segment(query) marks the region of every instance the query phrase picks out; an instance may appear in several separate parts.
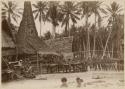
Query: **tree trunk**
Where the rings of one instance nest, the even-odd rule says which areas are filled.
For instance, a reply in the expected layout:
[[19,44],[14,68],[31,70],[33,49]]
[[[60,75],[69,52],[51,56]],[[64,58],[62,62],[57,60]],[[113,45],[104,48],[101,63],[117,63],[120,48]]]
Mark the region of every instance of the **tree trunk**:
[[18,49],[17,44],[15,48],[16,48],[16,61],[18,61]]
[[107,47],[107,56],[110,57],[110,48],[108,44]]
[[53,23],[52,35],[53,37],[52,36],[53,40],[55,37],[55,33],[56,27]]
[[69,25],[69,21],[67,27],[67,28],[69,32],[69,38],[70,36],[70,32]]
[[114,49],[114,46],[112,42],[112,59],[114,55],[113,56],[114,51],[113,53]]
[[106,50],[108,43],[109,40],[111,36],[112,30],[113,29],[109,29],[111,30],[109,33],[105,46],[101,60],[102,58],[103,60],[103,58],[105,55]]
[[96,37],[96,13],[95,16],[95,22],[94,35],[94,41],[93,48],[93,52],[92,59],[95,55],[95,49]]
[[103,42],[102,41],[102,37],[100,41],[101,45],[103,51],[104,49]]
[[85,53],[86,49],[84,41],[83,42],[84,51],[83,49],[84,53],[84,57],[85,57]]
[[67,38],[68,34],[67,28],[68,28],[66,23],[65,30],[65,35]]
[[9,12],[8,14],[8,19],[9,25],[11,22],[11,17]]
[[41,20],[40,22],[40,38],[41,36]]
[[99,15],[98,20],[98,27],[100,30],[101,24],[101,17]]
[[40,73],[39,66],[39,60],[38,56],[39,54],[37,52],[37,70],[38,72],[36,73]]
[[87,57],[88,59],[91,55],[90,54],[90,40],[89,35],[88,22],[88,14],[86,14],[86,24],[87,36],[88,40],[87,41],[87,49],[88,53]]

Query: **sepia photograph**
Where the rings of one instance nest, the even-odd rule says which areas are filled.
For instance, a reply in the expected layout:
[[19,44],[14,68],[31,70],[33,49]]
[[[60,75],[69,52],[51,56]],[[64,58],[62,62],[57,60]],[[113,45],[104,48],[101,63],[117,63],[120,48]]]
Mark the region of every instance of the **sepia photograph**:
[[0,2],[1,16],[0,14],[1,22],[1,83],[2,89],[122,89],[125,87],[124,72],[124,13],[125,9],[124,0],[76,0],[41,0],[1,0]]

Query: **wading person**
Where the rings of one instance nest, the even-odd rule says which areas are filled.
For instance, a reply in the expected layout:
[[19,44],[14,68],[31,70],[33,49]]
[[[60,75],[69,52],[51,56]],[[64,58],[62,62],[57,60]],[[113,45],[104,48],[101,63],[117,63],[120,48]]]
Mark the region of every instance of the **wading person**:
[[61,83],[61,87],[68,87],[67,82],[67,78],[63,77],[61,80],[62,84]]
[[83,80],[78,77],[77,79],[76,77],[77,87],[81,87]]

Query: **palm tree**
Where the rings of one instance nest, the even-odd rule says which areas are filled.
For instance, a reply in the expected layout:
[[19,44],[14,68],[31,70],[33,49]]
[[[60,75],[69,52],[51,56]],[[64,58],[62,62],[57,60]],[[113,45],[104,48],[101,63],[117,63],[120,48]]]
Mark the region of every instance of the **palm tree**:
[[[117,30],[118,28],[117,29],[118,24],[117,21],[119,13],[123,10],[120,5],[115,2],[113,2],[113,4],[112,2],[110,6],[107,6],[107,12],[105,13],[107,18],[108,15],[109,19],[109,25],[113,26],[111,27],[111,31],[110,31],[105,45],[102,57],[102,60],[105,55],[105,52],[107,47],[108,41],[109,43],[109,37],[110,39],[111,35],[112,32]],[[119,35],[117,32],[119,31],[115,32]],[[119,44],[119,42],[116,43]],[[117,48],[119,46],[118,44]],[[118,40],[117,39],[117,41],[118,41]]]
[[[62,26],[66,25],[65,26],[65,33],[67,37],[68,30],[71,30],[69,29],[69,25],[70,19],[72,21],[73,25],[78,22],[75,20],[80,20],[80,18],[76,15],[80,15],[80,11],[78,9],[78,5],[76,4],[73,3],[75,2],[68,1],[64,2],[64,3],[61,7],[61,9],[63,16]],[[70,31],[69,32],[69,37],[70,35]]]
[[87,36],[87,41],[88,39],[87,44],[88,48],[87,46],[88,53],[87,57],[90,57],[90,44],[89,31],[88,26],[89,26],[88,22],[88,18],[91,16],[92,12],[91,2],[86,1],[80,2],[80,7],[82,10],[82,19],[85,15],[86,20],[86,24]]
[[[102,2],[96,1],[92,1],[91,4],[93,14],[94,12],[95,18],[95,28],[92,30],[96,30],[94,32],[94,41],[93,50],[93,54],[92,58],[95,54],[95,49],[96,47],[95,48],[96,40],[96,32],[97,30],[95,29],[100,29],[101,22],[101,18],[100,11],[104,13],[107,12],[102,8],[99,6],[103,3]],[[96,24],[96,23],[98,23],[98,28]],[[98,22],[96,21],[97,19],[98,16]]]
[[21,17],[20,16],[19,14],[20,12],[20,8],[17,8],[17,4],[16,3],[12,1],[8,1],[6,4],[6,2],[2,2],[3,7],[2,10],[2,15],[5,19],[6,17],[9,23],[11,23],[12,18],[17,24],[18,22],[17,23],[17,18]]
[[[19,11],[23,9],[19,8],[17,8],[17,4],[13,1],[9,1],[6,3],[7,2],[2,2],[3,7],[2,8],[2,19],[7,19],[8,23],[10,24],[12,24],[12,20],[13,20],[17,23],[18,23],[17,19],[21,16],[18,14],[22,14],[23,13]],[[16,56],[16,60],[18,56],[17,47],[16,45],[16,53],[17,51]],[[13,29],[12,25],[10,25],[12,27]],[[14,39],[16,38],[14,37],[13,37]],[[13,36],[14,36],[14,35],[13,34]],[[15,42],[15,41],[14,40],[14,42]]]
[[35,19],[37,19],[38,17],[40,24],[40,37],[41,35],[41,29],[42,29],[41,25],[42,21],[45,22],[45,17],[47,10],[47,2],[39,1],[35,4],[32,5],[35,7],[35,11],[34,9],[33,12],[35,15]]
[[48,10],[46,16],[46,20],[52,23],[53,27],[52,31],[53,29],[52,34],[54,39],[55,37],[56,26],[60,25],[59,24],[59,21],[61,21],[61,17],[62,15],[60,11],[59,10],[58,5],[59,7],[59,2],[57,1],[49,1],[48,6]]

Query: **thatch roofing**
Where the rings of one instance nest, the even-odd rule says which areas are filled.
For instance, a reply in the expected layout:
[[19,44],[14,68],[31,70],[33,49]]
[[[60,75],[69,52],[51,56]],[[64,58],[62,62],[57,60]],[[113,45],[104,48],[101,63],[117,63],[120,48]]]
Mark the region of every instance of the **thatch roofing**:
[[2,56],[5,56],[16,55],[16,50],[14,49],[8,49],[6,50],[2,50]]
[[50,46],[51,49],[55,49],[57,51],[64,53],[71,53],[72,51],[72,45],[73,37],[72,36],[70,37],[66,37],[59,39],[61,38],[54,39],[46,40],[46,44]]
[[2,56],[6,56],[15,55],[16,54],[15,45],[13,37],[11,30],[12,30],[11,27],[11,25],[7,22],[8,21],[4,19],[3,21],[2,19]]
[[10,27],[8,22],[6,22],[8,21],[4,19],[2,22],[2,48],[15,48],[15,44],[13,38],[11,30],[11,27]]
[[24,4],[24,9],[22,21],[21,21],[19,29],[17,35],[17,41],[18,53],[21,54],[34,54],[38,52],[39,51],[46,52],[50,52],[53,50],[50,50],[49,45],[48,47],[44,41],[40,41],[42,40],[38,37],[38,33],[37,33],[34,20],[32,10],[30,1],[25,1]]

